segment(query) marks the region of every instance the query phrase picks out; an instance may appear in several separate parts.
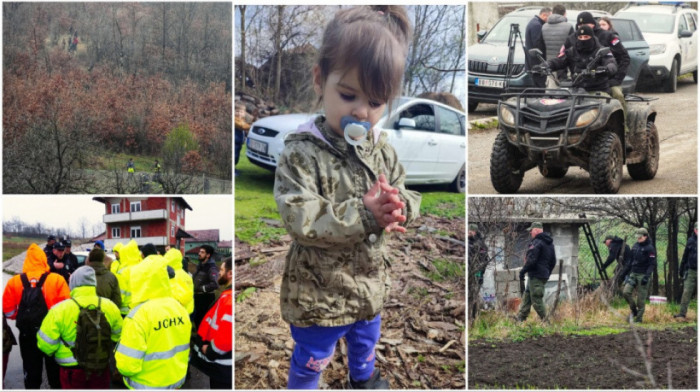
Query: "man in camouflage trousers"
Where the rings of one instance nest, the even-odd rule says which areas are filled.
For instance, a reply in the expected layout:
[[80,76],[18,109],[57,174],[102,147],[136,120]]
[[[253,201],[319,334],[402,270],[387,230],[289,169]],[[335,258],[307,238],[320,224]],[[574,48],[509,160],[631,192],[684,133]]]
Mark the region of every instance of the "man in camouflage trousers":
[[683,255],[679,271],[680,273],[680,277],[684,279],[684,287],[681,302],[680,312],[673,317],[678,318],[685,318],[690,300],[696,294],[697,282],[697,223],[696,221],[693,234],[688,239]]
[[[656,252],[649,238],[647,229],[642,227],[636,230],[637,241],[632,248],[631,253],[631,262],[627,265],[623,274],[625,276],[623,292],[623,296],[628,303],[631,311],[630,318],[635,322],[641,323],[642,322],[651,274],[657,266],[656,261]],[[636,287],[637,293],[636,298],[632,295]]]
[[533,222],[528,230],[532,239],[528,247],[525,264],[520,272],[520,281],[524,280],[526,272],[529,278],[528,284],[522,296],[522,300],[516,320],[521,322],[526,320],[530,312],[530,308],[533,307],[541,319],[545,320],[547,315],[544,303],[544,295],[545,285],[548,280],[550,275],[556,264],[556,256],[552,238],[549,233],[543,232],[543,226],[541,222]]

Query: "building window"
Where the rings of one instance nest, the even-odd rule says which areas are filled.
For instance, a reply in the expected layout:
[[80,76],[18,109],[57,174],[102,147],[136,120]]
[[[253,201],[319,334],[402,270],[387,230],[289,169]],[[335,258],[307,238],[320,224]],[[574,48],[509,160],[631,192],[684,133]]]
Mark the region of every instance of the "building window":
[[111,207],[111,213],[113,214],[120,213],[120,205],[118,204],[112,204]]
[[112,230],[112,238],[121,238],[121,231],[119,227],[113,227]]
[[171,202],[171,212],[175,212],[175,204]]
[[131,202],[130,205],[130,211],[133,212],[140,212],[141,210],[141,201],[137,201],[135,202]]
[[142,233],[141,228],[140,226],[132,226],[131,228],[131,232],[130,237],[133,238],[138,238],[142,237]]
[[173,237],[175,236],[175,227],[173,226],[171,226],[171,232],[170,236]]

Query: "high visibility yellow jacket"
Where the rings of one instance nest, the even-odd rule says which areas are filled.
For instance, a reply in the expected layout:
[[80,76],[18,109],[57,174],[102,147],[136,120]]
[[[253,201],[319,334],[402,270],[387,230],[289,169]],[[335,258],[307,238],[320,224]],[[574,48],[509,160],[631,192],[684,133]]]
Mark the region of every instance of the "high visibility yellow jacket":
[[113,260],[111,264],[110,265],[110,272],[111,272],[116,275],[118,270],[120,269],[121,263],[119,259],[119,255],[118,252],[121,252],[121,250],[124,245],[120,242],[118,242],[113,248],[113,252],[117,253],[117,258],[118,259]]
[[131,289],[131,302],[134,306],[125,319],[121,339],[115,353],[116,367],[124,377],[125,384],[132,389],[170,389],[179,388],[185,381],[189,355],[189,347],[191,332],[191,323],[186,309],[176,300],[172,298],[166,260],[161,257],[140,263],[130,269]]
[[126,245],[120,249],[120,263],[119,268],[115,274],[119,283],[120,291],[121,289],[122,302],[120,310],[122,315],[127,315],[131,307],[130,273],[130,269],[141,262],[141,258],[137,243],[133,239]]
[[182,269],[182,253],[177,249],[172,248],[164,256],[167,261],[169,266],[175,270],[175,278],[170,279],[171,288],[173,297],[185,307],[189,314],[194,311],[194,287],[192,277]]
[[[37,347],[49,356],[55,355],[56,362],[62,366],[77,366],[78,364],[70,348],[75,345],[77,327],[76,323],[81,309],[71,299],[67,299],[52,307],[44,319],[37,335]],[[122,329],[122,319],[119,309],[112,301],[103,297],[100,301],[100,307],[111,328],[111,338],[113,342],[118,342]],[[70,292],[71,298],[75,299],[82,307],[99,304],[95,286],[80,286],[75,288]]]

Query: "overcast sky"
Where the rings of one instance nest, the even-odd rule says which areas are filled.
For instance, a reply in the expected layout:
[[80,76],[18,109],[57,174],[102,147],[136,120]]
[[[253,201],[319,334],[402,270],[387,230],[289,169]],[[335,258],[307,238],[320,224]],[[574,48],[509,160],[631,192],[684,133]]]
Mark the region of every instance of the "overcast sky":
[[[87,219],[90,227],[101,222],[104,214],[104,204],[96,201],[90,196],[17,196],[4,195],[2,199],[2,210],[3,222],[17,216],[24,222],[32,224],[39,222],[50,227],[56,228],[69,226],[71,231],[77,229],[82,218]],[[185,201],[192,207],[192,211],[186,210],[186,230],[220,229],[220,240],[232,240],[233,222],[233,201],[231,196],[184,196]]]

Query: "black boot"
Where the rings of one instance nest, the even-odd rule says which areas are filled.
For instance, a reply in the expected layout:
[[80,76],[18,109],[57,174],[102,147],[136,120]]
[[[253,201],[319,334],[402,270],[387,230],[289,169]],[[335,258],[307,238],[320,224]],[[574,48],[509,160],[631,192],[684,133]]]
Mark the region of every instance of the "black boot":
[[349,381],[346,387],[348,389],[382,389],[386,390],[390,388],[389,383],[386,379],[382,378],[378,369],[375,369],[372,375],[368,380],[359,382],[353,380],[349,376]]

